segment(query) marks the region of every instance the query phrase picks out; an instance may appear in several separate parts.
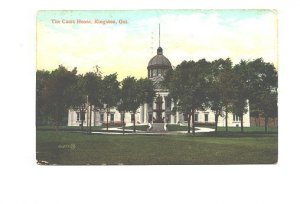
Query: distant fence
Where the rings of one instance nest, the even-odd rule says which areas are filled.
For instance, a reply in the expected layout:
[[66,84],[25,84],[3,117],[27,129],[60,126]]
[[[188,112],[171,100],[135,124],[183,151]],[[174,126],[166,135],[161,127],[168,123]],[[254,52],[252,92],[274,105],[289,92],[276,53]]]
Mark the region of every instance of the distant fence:
[[[250,120],[250,126],[264,127],[265,123],[265,118],[261,117],[255,118],[257,117],[251,117]],[[268,121],[268,126],[271,127],[278,127],[278,118],[269,118]]]

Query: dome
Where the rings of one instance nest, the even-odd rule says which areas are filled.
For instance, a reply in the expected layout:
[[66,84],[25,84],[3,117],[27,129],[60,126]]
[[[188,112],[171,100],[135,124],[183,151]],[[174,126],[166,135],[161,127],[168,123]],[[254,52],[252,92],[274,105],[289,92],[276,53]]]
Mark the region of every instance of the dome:
[[157,50],[157,55],[152,58],[149,62],[148,65],[148,69],[155,68],[163,68],[167,69],[171,68],[171,64],[169,60],[163,55],[163,50],[160,46]]

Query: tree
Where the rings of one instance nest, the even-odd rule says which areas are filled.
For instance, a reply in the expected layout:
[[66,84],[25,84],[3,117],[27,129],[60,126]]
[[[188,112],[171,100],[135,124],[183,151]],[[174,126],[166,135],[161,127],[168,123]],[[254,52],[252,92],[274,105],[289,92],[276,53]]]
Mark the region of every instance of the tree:
[[37,70],[36,73],[36,125],[44,125],[42,124],[48,123],[49,115],[49,111],[50,109],[46,99],[44,96],[44,92],[46,87],[47,81],[48,81],[50,77],[50,73],[49,71],[41,70]]
[[64,66],[60,65],[59,64],[59,68],[51,72],[50,76],[45,85],[44,91],[43,92],[43,96],[49,107],[51,117],[55,120],[54,121],[55,128],[57,131],[61,121],[62,117],[65,116],[68,110],[72,103],[72,98],[74,94],[74,87],[76,83],[76,76],[77,70],[75,67],[72,71],[68,71]]
[[98,71],[94,71],[96,72],[88,72],[84,75],[82,85],[84,96],[88,98],[85,99],[85,103],[87,103],[87,111],[89,111],[88,117],[87,124],[89,127],[89,132],[91,132],[91,130],[92,111],[93,111],[95,115],[95,111],[103,108],[103,94],[102,94],[104,91],[102,87],[102,77],[100,72]]
[[228,59],[230,58],[226,59],[225,63],[220,66],[220,70],[219,77],[220,83],[222,86],[221,98],[223,107],[225,114],[225,124],[226,132],[228,132],[228,114],[230,111],[232,103],[232,100],[234,96],[233,88],[233,80],[235,76],[232,67],[232,63],[230,59]]
[[87,111],[88,106],[87,101],[87,96],[85,91],[84,82],[84,76],[82,75],[77,75],[76,78],[76,84],[74,88],[74,93],[72,103],[70,108],[74,110],[78,110],[79,112],[80,118],[80,127],[82,131],[83,129],[83,123],[86,118],[85,119],[85,114]]
[[103,88],[102,101],[104,105],[105,103],[105,108],[107,116],[107,121],[106,128],[108,132],[108,114],[110,113],[110,109],[117,106],[119,101],[120,101],[120,86],[119,88],[120,83],[117,80],[117,73],[113,73],[115,74],[112,74],[105,76],[102,82]]
[[190,133],[190,119],[192,107],[192,94],[191,85],[189,79],[190,75],[189,74],[191,70],[195,67],[195,62],[193,61],[184,61],[176,67],[174,71],[169,71],[166,75],[166,77],[163,83],[168,89],[169,91],[169,95],[173,100],[177,102],[176,106],[177,110],[181,112],[188,117],[188,133]]
[[137,83],[137,81],[134,77],[128,76],[122,82],[122,86],[121,93],[123,105],[123,110],[126,112],[131,112],[134,116],[133,120],[134,126],[133,130],[135,133],[135,115],[136,111],[140,105],[140,102],[138,98],[139,90]]
[[[88,72],[84,75],[77,75],[76,80],[76,85],[74,88],[74,93],[71,108],[79,111],[81,124],[81,128],[83,131],[83,123],[86,119],[88,128],[87,129],[88,132],[91,132],[91,128],[92,112],[100,109],[103,108],[102,100],[102,96],[101,91],[102,93],[101,82],[101,76],[100,72]],[[87,117],[85,119],[85,117],[86,112],[87,113]]]
[[215,132],[217,132],[218,124],[218,120],[219,116],[221,116],[227,105],[225,95],[223,95],[224,84],[223,83],[222,78],[222,74],[226,73],[227,69],[231,69],[232,63],[231,61],[228,57],[226,60],[222,59],[220,59],[216,60],[211,63],[211,75],[209,84],[208,89],[209,105],[210,109],[214,112],[215,118]]
[[207,88],[209,80],[209,75],[207,74],[210,69],[210,63],[203,59],[196,62],[192,61],[184,61],[176,67],[176,69],[172,72],[168,73],[166,80],[163,84],[169,89],[170,95],[174,101],[178,101],[177,106],[178,110],[179,110],[188,116],[188,133],[190,133],[190,119],[192,119],[192,131],[195,135],[195,129],[194,116],[195,110],[204,110],[207,106],[208,101]]
[[[155,91],[154,85],[152,81],[153,80],[151,80],[147,78],[141,78],[137,80],[137,90],[138,88],[137,101],[138,101],[140,106],[146,103],[149,104],[153,103],[154,98],[156,94]],[[135,113],[134,115],[134,132],[135,130]],[[135,112],[136,114],[136,111]]]
[[138,80],[133,77],[128,76],[130,77],[127,77],[122,81],[121,96],[122,101],[121,102],[119,108],[120,109],[126,112],[131,112],[133,115],[133,127],[134,125],[133,131],[136,132],[136,126],[135,115],[137,111],[140,106],[141,105],[145,103],[152,103],[155,96],[155,93],[153,84],[151,80],[142,78]]
[[277,94],[278,82],[278,74],[273,64],[265,62],[262,58],[259,58],[248,62],[248,70],[249,75],[248,80],[250,92],[250,103],[254,109],[258,111],[265,119],[265,131],[267,134],[268,119],[271,117],[276,117],[278,109],[277,104],[277,98],[278,92]]
[[249,73],[247,61],[241,60],[240,63],[234,66],[234,77],[232,78],[233,84],[232,88],[233,90],[234,96],[232,102],[232,113],[237,115],[240,117],[241,125],[241,131],[242,133],[244,129],[243,126],[243,118],[244,114],[248,112],[248,103],[247,101],[251,92],[249,85]]
[[277,116],[277,112],[278,108],[277,103],[277,97],[278,99],[277,92],[275,91],[273,92],[264,92],[266,93],[259,95],[261,96],[260,101],[260,106],[259,106],[263,116],[265,119],[265,133],[269,132],[268,131],[268,122],[270,117],[272,117]]

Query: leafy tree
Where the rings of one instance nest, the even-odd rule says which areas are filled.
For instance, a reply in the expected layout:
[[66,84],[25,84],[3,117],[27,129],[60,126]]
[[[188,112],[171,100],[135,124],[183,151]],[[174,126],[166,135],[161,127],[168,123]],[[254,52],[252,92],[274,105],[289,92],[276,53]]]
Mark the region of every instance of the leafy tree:
[[121,84],[122,84],[121,93],[121,102],[119,106],[119,109],[124,111],[126,112],[130,112],[134,115],[133,120],[134,127],[132,131],[136,132],[136,126],[135,115],[137,111],[140,106],[141,105],[145,103],[152,103],[155,96],[155,93],[153,84],[151,80],[147,79],[143,79],[143,78],[138,80],[133,77],[128,76],[124,79]]
[[273,118],[277,116],[278,107],[277,105],[277,101],[278,95],[277,97],[277,92],[273,91],[275,92],[265,92],[265,93],[260,95],[261,97],[259,101],[260,101],[260,103],[259,107],[261,110],[262,114],[265,119],[265,133],[269,132],[268,131],[268,122],[270,117],[274,117]]
[[60,65],[59,64],[59,68],[51,72],[50,76],[45,85],[45,88],[43,92],[43,96],[45,100],[49,107],[51,117],[54,119],[54,124],[57,131],[60,123],[61,123],[61,119],[67,114],[68,108],[72,105],[72,101],[74,93],[74,87],[76,83],[76,76],[77,70],[75,67],[72,71],[68,71],[64,66]]
[[125,129],[125,117],[126,109],[124,101],[125,101],[126,96],[125,96],[122,87],[121,90],[120,100],[117,104],[117,109],[121,114],[122,127],[123,131],[123,135],[124,135]]
[[76,78],[76,84],[74,87],[74,93],[72,103],[70,108],[74,110],[78,110],[80,115],[80,125],[82,131],[83,129],[83,123],[86,118],[85,119],[85,114],[87,110],[88,106],[87,101],[87,97],[84,86],[84,76],[82,75],[77,75]]
[[41,70],[37,70],[36,73],[36,124],[37,126],[40,125],[47,123],[48,123],[49,115],[49,111],[50,109],[46,99],[43,94],[45,90],[47,82],[48,81],[50,77],[50,73],[49,71]]
[[169,94],[171,98],[175,101],[177,101],[176,107],[177,111],[179,111],[186,115],[188,118],[188,133],[190,133],[190,119],[192,107],[191,100],[192,102],[192,92],[190,88],[191,84],[189,81],[189,77],[190,77],[189,73],[195,66],[195,62],[193,61],[184,61],[176,67],[174,71],[171,71],[166,74],[165,82],[164,80],[163,84],[169,89]]
[[[98,72],[88,72],[84,75],[77,75],[76,81],[77,81],[76,85],[74,88],[74,94],[71,108],[75,110],[78,110],[80,114],[81,128],[82,130],[83,128],[83,122],[85,119],[87,120],[87,126],[89,126],[88,131],[91,132],[92,110],[95,114],[95,111],[100,109],[103,108],[101,90],[102,92],[101,83],[101,74]],[[85,113],[87,113],[87,118],[86,118],[85,117]]]
[[232,67],[232,63],[231,61],[228,57],[226,60],[222,59],[214,60],[211,64],[211,74],[209,86],[208,90],[209,104],[210,109],[214,112],[215,118],[215,130],[217,133],[218,123],[218,119],[220,115],[221,117],[226,107],[226,99],[224,94],[223,96],[223,91],[224,87],[222,79],[222,74]]
[[259,58],[248,62],[248,81],[250,92],[249,97],[250,95],[250,103],[254,110],[257,110],[265,119],[265,132],[267,132],[268,119],[271,117],[276,117],[278,109],[277,104],[278,73],[273,64],[265,62],[262,58]]
[[117,73],[113,73],[115,74],[112,74],[105,76],[102,82],[103,87],[102,90],[103,90],[102,97],[102,101],[104,105],[105,103],[105,108],[107,116],[107,121],[106,128],[108,132],[108,116],[112,107],[116,107],[117,106],[119,101],[120,101],[120,86],[119,88],[120,83],[117,80]]
[[219,82],[222,86],[221,97],[223,107],[225,114],[225,124],[226,132],[228,132],[228,113],[230,112],[232,105],[232,100],[234,96],[233,85],[233,80],[235,76],[235,75],[232,68],[232,64],[230,60],[231,59],[226,59],[226,62],[220,66],[219,81]]
[[165,86],[169,89],[170,95],[173,99],[173,100],[178,101],[177,106],[178,110],[179,110],[188,116],[188,133],[190,133],[190,119],[192,119],[192,130],[195,135],[195,131],[194,116],[195,110],[203,110],[207,107],[208,99],[207,91],[208,83],[210,79],[208,73],[210,69],[210,63],[203,59],[196,62],[192,61],[184,61],[176,67],[174,71],[169,73],[169,77],[168,74],[165,83],[164,81]]
[[94,72],[88,72],[84,75],[83,80],[82,87],[84,92],[84,96],[87,97],[86,102],[88,107],[87,110],[89,110],[88,119],[89,132],[91,132],[91,130],[92,111],[93,111],[95,115],[95,111],[103,108],[103,95],[102,80],[101,73],[98,71]]
[[133,121],[134,119],[134,127],[133,131],[135,132],[135,115],[137,109],[139,108],[140,102],[138,99],[139,89],[137,84],[137,80],[133,77],[129,76],[124,79],[123,78],[121,91],[122,101],[122,109],[126,112],[131,112],[134,116]]

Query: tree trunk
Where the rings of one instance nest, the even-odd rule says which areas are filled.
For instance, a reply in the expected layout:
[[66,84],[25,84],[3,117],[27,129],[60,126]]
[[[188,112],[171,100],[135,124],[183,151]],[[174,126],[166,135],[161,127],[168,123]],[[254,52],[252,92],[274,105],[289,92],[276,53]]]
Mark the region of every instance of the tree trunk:
[[269,132],[268,131],[268,117],[265,116],[265,133]]
[[122,115],[122,122],[123,134],[124,136],[125,129],[125,125],[124,121],[125,117],[125,113],[123,114]]
[[217,132],[218,122],[218,115],[216,111],[215,116],[215,132]]
[[80,123],[81,121],[80,125],[81,127],[80,128],[82,132],[83,130],[83,118],[82,114],[84,114],[83,110],[80,110]]
[[243,121],[243,112],[240,117],[241,117],[241,132],[243,133],[244,132]]
[[195,127],[194,114],[195,110],[193,108],[192,110],[192,132],[194,136],[195,134]]
[[90,105],[90,115],[89,128],[89,133],[91,133],[91,128],[92,114],[92,105]]
[[58,131],[58,125],[59,121],[58,123],[59,119],[59,114],[57,109],[56,108],[55,119],[55,131]]
[[106,111],[107,117],[106,123],[107,121],[106,128],[107,133],[108,131],[108,115],[109,111],[108,113],[108,107]]
[[226,132],[228,132],[228,111],[226,107],[225,114],[225,118],[226,128]]
[[136,132],[136,127],[135,123],[136,121],[135,117],[135,113],[133,113],[134,115],[133,119],[134,121],[134,126],[133,130],[135,130],[132,132]]
[[87,114],[86,121],[86,132],[88,135],[88,131],[89,117],[89,107],[87,104],[87,109],[86,110]]
[[188,114],[188,133],[190,133],[190,118],[191,114],[189,112]]
[[81,131],[83,131],[83,120],[81,120],[81,126],[80,124],[81,128],[80,126]]

